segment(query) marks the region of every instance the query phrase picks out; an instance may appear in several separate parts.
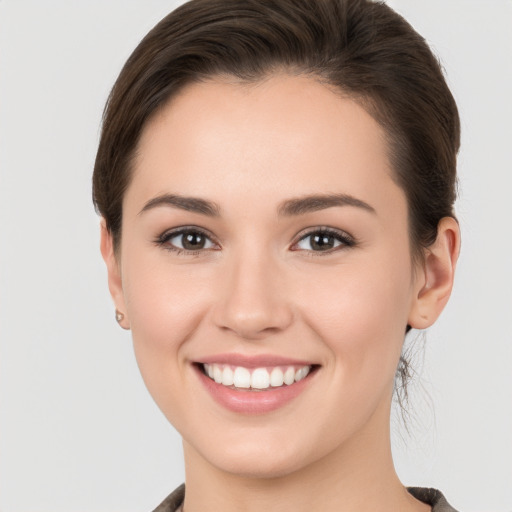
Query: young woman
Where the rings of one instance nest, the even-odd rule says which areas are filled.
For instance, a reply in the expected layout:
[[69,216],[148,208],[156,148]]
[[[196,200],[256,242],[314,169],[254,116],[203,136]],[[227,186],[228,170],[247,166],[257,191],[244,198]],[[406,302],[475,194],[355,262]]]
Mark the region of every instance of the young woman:
[[440,491],[403,487],[394,470],[390,444],[390,410],[397,375],[404,374],[403,341],[407,330],[428,328],[438,317],[450,296],[461,235],[453,211],[459,131],[457,108],[436,60],[422,38],[387,5],[360,0],[192,0],[166,17],[146,36],[128,60],[113,89],[107,105],[94,174],[94,202],[102,218],[101,246],[119,324],[132,332],[137,361],[146,384],[158,406],[183,437],[187,483],[168,497],[156,511],[217,511],[452,511]]

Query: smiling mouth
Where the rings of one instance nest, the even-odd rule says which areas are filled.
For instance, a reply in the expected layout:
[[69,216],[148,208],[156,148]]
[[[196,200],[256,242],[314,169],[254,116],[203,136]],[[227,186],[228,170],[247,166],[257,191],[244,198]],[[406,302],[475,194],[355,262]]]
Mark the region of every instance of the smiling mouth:
[[231,389],[250,391],[266,391],[286,387],[291,385],[304,379],[316,369],[318,365],[312,365],[294,366],[296,365],[251,368],[214,363],[209,364],[200,362],[199,367],[203,374],[216,383]]

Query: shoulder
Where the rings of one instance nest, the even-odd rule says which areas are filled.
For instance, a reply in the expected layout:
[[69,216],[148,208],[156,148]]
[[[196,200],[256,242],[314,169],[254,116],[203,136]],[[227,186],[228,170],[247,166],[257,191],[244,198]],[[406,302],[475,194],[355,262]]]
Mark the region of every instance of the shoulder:
[[439,490],[431,488],[413,487],[407,487],[409,493],[419,500],[423,502],[432,506],[432,512],[457,512],[447,501],[443,494]]
[[153,512],[177,512],[183,503],[185,491],[185,485],[183,484],[177,488],[159,505],[155,508]]

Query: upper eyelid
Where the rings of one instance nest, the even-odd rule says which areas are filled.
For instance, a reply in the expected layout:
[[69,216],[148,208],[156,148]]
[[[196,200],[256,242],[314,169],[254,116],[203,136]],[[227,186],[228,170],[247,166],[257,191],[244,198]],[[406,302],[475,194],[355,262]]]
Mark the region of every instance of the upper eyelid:
[[344,230],[339,229],[326,226],[319,226],[315,227],[307,228],[298,233],[295,238],[298,242],[299,241],[306,237],[316,233],[328,233],[333,235],[337,235],[342,238],[347,238],[355,242],[355,238],[350,234]]
[[217,243],[217,238],[209,231],[204,229],[197,226],[183,226],[181,227],[169,229],[165,231],[160,235],[157,238],[161,240],[164,239],[168,239],[175,236],[189,232],[197,232],[207,237],[213,241]]

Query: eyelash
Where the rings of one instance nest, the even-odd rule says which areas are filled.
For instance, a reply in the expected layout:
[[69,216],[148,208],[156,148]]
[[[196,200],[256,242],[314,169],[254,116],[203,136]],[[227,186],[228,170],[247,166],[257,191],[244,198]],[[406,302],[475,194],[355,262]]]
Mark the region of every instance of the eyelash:
[[[333,248],[323,251],[304,250],[305,253],[312,257],[327,255],[356,245],[356,240],[346,232],[326,227],[318,227],[302,233],[299,238],[292,246],[291,250],[296,251],[301,249],[292,249],[301,242],[311,236],[320,234],[321,235],[332,237],[337,241],[341,243]],[[194,250],[189,250],[177,247],[169,243],[170,240],[181,235],[190,234],[199,234],[203,236],[213,244],[218,245],[207,232],[197,227],[191,226],[189,227],[183,227],[175,230],[167,231],[158,236],[155,241],[156,244],[177,255],[196,256],[204,252],[219,249],[205,248]]]
[[213,249],[186,250],[188,249],[176,247],[169,243],[170,240],[181,235],[190,234],[200,234],[214,244],[216,243],[208,233],[200,228],[193,226],[187,226],[189,227],[184,227],[173,230],[167,231],[158,236],[155,242],[158,245],[169,251],[173,252],[178,255],[186,255],[195,256],[200,254],[205,251],[211,250]]
[[307,231],[300,234],[297,242],[295,242],[292,246],[292,250],[298,250],[293,248],[294,247],[304,240],[315,235],[326,235],[333,238],[341,244],[325,251],[303,250],[307,255],[312,257],[328,255],[338,251],[356,246],[356,240],[349,234],[343,231],[327,227],[323,227],[318,227]]

